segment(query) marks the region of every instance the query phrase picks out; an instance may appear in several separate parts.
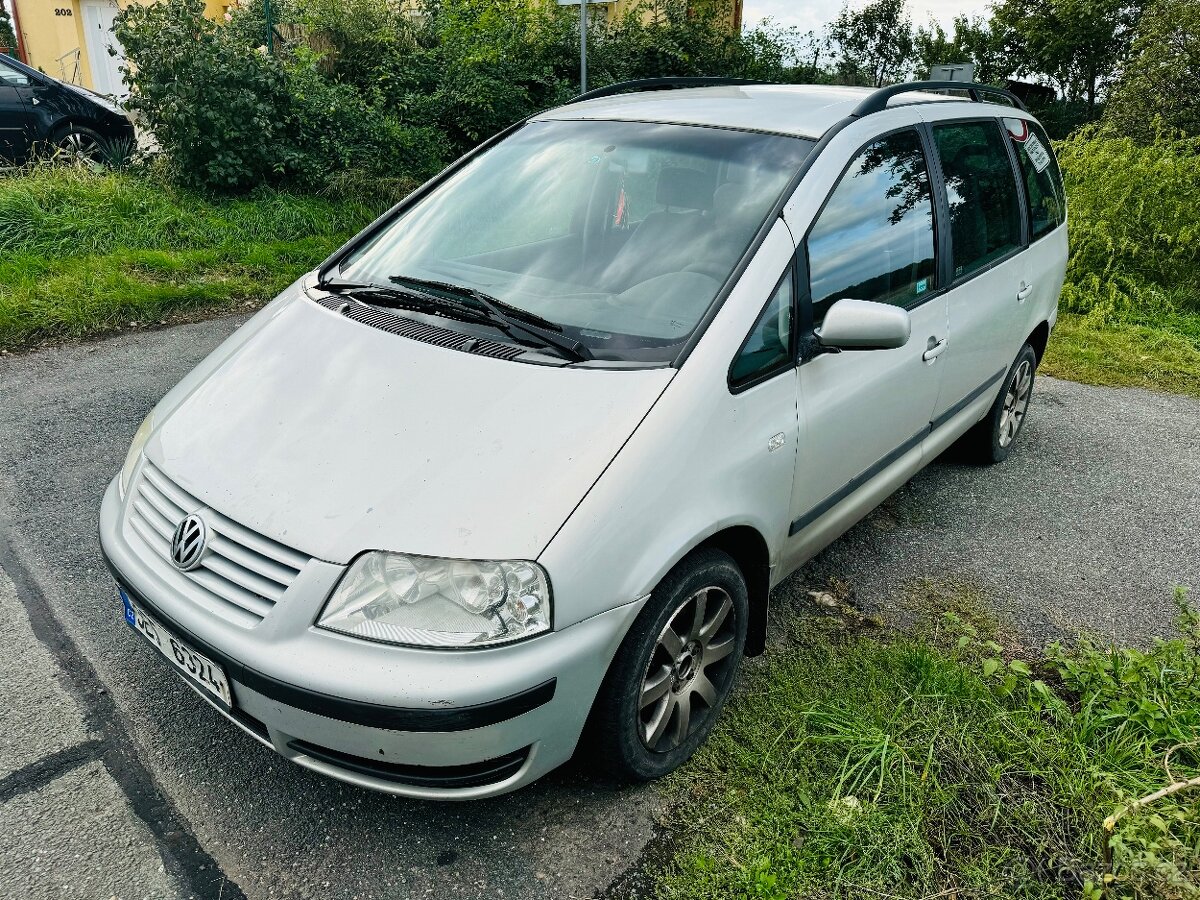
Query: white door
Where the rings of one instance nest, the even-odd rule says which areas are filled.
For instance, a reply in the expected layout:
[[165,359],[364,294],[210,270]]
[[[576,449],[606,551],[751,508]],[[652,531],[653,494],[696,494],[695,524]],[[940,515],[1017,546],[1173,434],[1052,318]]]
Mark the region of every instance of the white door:
[[879,501],[873,490],[859,491],[885,472],[901,473],[903,482],[920,465],[920,449],[938,400],[943,372],[938,360],[948,334],[947,300],[938,284],[932,184],[922,142],[915,128],[904,128],[877,139],[860,151],[838,182],[804,241],[810,279],[804,302],[810,304],[812,325],[819,325],[828,307],[844,297],[888,303],[909,309],[912,325],[911,339],[903,348],[822,354],[800,366],[800,407],[802,422],[792,500],[792,518],[785,570],[801,563]]
[[116,97],[123,97],[128,93],[119,68],[124,62],[124,50],[113,34],[113,23],[120,10],[114,3],[103,0],[84,0],[81,11],[85,30],[87,50],[90,61],[93,89],[98,93]]

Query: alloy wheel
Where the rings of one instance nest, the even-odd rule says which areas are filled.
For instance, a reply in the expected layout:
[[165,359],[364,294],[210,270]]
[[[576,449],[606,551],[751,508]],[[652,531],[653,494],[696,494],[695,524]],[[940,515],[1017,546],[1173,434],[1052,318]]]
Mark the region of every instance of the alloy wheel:
[[58,144],[59,154],[66,162],[81,165],[97,166],[102,162],[103,149],[97,140],[88,134],[73,132],[64,137]]
[[728,686],[735,658],[731,655],[737,644],[737,616],[731,596],[721,587],[711,586],[695,592],[681,604],[660,633],[641,685],[638,703],[639,733],[645,746],[653,752],[667,752],[680,746],[705,723]]
[[1004,399],[998,429],[998,441],[1001,448],[1007,448],[1017,436],[1025,417],[1030,400],[1033,378],[1032,364],[1026,358],[1020,364],[1010,380]]

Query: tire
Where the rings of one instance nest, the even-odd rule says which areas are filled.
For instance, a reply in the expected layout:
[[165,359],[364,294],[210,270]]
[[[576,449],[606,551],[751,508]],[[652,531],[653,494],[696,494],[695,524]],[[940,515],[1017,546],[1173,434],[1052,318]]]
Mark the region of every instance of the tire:
[[[701,550],[689,555],[672,569],[652,594],[618,650],[593,707],[585,740],[593,758],[609,775],[623,781],[648,781],[665,776],[688,760],[708,736],[734,684],[744,651],[749,609],[745,578],[732,558],[718,550]],[[703,605],[697,628],[697,610]]]
[[97,168],[107,164],[111,155],[108,141],[94,130],[81,126],[73,126],[54,140],[54,158],[68,164]]
[[1030,344],[1024,344],[1005,377],[1002,388],[987,415],[968,432],[964,440],[965,448],[971,457],[982,464],[995,464],[1003,461],[1011,455],[1026,419],[1033,390],[1038,359]]

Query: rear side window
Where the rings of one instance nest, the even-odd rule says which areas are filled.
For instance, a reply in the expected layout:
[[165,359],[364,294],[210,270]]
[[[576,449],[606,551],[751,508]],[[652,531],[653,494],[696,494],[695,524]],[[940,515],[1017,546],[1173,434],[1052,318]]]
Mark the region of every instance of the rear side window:
[[1065,197],[1060,171],[1049,140],[1040,125],[1017,118],[1005,118],[1004,122],[1010,139],[1015,147],[1029,202],[1029,212],[1031,235],[1036,238],[1053,230],[1065,220]]
[[904,306],[913,305],[935,287],[935,248],[931,189],[927,164],[917,132],[910,130],[895,133],[868,146],[856,157],[835,188],[809,234],[807,244],[814,326],[821,322],[828,307],[837,300],[847,298],[884,302]]
[[770,300],[746,340],[730,370],[730,384],[735,387],[745,385],[787,367],[791,362],[791,338],[793,323],[793,275],[790,267],[774,291]]
[[1021,240],[1020,206],[1010,158],[997,121],[990,120],[934,126],[933,132],[945,180],[950,213],[953,272],[956,279],[978,270],[1018,248]]

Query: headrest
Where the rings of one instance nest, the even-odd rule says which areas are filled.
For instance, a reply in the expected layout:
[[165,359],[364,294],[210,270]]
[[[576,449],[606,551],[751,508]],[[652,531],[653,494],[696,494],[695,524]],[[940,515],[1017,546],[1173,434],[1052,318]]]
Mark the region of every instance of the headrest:
[[659,174],[656,198],[658,204],[663,206],[696,210],[706,210],[711,207],[713,198],[712,178],[707,174],[697,170],[681,167],[664,167]]

